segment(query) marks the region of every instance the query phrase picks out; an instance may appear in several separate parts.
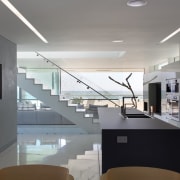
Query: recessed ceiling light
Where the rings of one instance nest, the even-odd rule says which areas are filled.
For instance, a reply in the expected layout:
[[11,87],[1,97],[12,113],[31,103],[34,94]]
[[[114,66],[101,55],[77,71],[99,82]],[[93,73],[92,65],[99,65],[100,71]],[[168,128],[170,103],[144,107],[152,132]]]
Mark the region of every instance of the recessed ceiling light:
[[146,5],[147,3],[147,1],[143,0],[129,0],[127,3],[128,6],[135,7],[141,7]]
[[122,43],[124,41],[122,40],[114,40],[111,42],[116,43]]
[[29,27],[29,29],[31,29],[44,43],[48,43],[48,42],[37,30],[33,25],[32,27],[32,25],[19,11],[7,0],[1,0],[1,2],[15,14],[25,25]]

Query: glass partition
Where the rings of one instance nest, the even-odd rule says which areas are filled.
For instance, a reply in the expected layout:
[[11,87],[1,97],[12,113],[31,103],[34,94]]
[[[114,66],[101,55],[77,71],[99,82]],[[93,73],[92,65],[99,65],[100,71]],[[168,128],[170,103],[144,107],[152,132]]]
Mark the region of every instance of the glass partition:
[[43,89],[51,89],[51,94],[55,95],[59,95],[60,89],[60,70],[56,68],[26,68],[25,71],[27,78],[32,78],[34,79],[36,84],[41,84],[43,85]]

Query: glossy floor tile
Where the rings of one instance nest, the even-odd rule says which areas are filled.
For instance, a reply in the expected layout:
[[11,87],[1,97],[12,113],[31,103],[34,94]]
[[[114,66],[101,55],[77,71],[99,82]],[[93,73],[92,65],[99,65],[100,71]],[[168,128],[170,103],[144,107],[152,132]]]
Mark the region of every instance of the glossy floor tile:
[[22,133],[17,135],[17,142],[8,148],[4,151],[0,153],[0,168],[14,165],[31,164],[47,164],[51,165],[64,166],[69,168],[70,173],[74,176],[75,180],[98,180],[101,173],[101,134],[57,134],[59,133],[53,134],[52,132],[47,134],[43,133],[32,133],[31,134],[29,130],[28,133]]

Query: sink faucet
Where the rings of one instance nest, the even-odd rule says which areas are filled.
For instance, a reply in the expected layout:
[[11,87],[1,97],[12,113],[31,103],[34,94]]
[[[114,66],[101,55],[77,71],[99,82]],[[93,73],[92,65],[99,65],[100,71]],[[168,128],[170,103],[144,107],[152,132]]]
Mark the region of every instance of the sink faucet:
[[138,98],[136,97],[123,97],[123,100],[121,108],[121,113],[124,117],[124,118],[128,117],[126,115],[126,105],[133,105],[133,103],[125,103],[125,99],[132,98],[130,99],[134,98]]
[[124,103],[121,107],[121,113],[125,118],[126,114],[126,105]]

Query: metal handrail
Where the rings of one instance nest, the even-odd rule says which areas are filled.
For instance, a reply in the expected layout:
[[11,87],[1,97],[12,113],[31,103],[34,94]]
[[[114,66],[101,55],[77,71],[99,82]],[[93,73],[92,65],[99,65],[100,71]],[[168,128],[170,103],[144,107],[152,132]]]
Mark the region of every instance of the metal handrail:
[[42,55],[38,52],[35,52],[37,55],[38,56],[42,57],[43,59],[44,60],[48,63],[49,62],[53,65],[57,67],[59,69],[66,73],[72,77],[77,80],[78,83],[81,83],[85,85],[86,87],[87,85],[87,89],[91,89],[92,90],[107,100],[115,105],[115,106],[120,107],[119,105],[107,97],[102,94],[98,91],[93,88],[78,78],[67,71],[59,66],[55,63],[49,59]]

